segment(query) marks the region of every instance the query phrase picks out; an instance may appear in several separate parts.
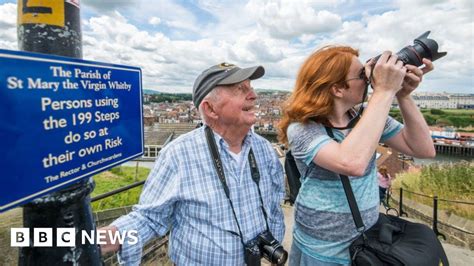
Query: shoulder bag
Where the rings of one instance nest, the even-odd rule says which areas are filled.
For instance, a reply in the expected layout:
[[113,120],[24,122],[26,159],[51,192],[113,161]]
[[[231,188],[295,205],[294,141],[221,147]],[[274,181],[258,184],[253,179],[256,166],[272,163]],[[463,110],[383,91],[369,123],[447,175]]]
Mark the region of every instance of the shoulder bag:
[[[435,233],[427,226],[423,224],[410,222],[395,216],[379,213],[378,223],[366,230],[359,211],[357,203],[354,196],[348,176],[340,175],[340,177],[356,228],[362,234],[349,246],[352,264],[357,266],[362,265],[382,265],[437,266],[448,266],[449,264],[447,257],[443,248]],[[335,139],[331,129],[326,126],[326,130],[329,136]]]

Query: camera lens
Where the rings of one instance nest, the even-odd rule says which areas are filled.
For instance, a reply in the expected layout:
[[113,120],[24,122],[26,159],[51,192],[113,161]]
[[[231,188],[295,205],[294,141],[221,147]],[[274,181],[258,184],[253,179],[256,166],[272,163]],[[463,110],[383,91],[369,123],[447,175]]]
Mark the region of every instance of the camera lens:
[[[409,64],[417,66],[421,66],[423,64],[421,59],[425,58],[430,59],[432,62],[446,55],[448,52],[438,52],[438,46],[437,42],[433,40],[428,38],[430,31],[428,31],[423,34],[414,40],[414,45],[409,45],[403,48],[398,52],[396,53],[400,61],[401,61],[405,64]],[[380,56],[374,57],[376,62]]]
[[288,257],[288,255],[287,251],[285,251],[281,245],[275,246],[265,245],[267,246],[263,246],[263,253],[268,255],[268,257],[269,261],[278,265],[283,265],[286,261]]
[[277,249],[276,248],[274,255],[275,261],[277,265],[282,265],[286,262],[288,257],[288,253],[281,247]]

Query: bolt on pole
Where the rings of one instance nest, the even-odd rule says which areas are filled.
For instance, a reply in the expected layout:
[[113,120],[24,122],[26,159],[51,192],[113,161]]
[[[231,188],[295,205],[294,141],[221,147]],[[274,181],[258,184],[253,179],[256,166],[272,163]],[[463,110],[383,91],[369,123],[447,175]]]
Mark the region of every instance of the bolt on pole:
[[[90,194],[95,186],[91,177],[81,181],[62,190],[48,194],[23,206],[23,218],[24,226],[31,229],[30,235],[33,235],[33,228],[49,227],[53,229],[53,247],[24,247],[20,249],[19,265],[101,265],[100,249],[97,245],[89,244],[82,244],[80,232],[84,230],[88,232],[95,231],[96,228],[90,203]],[[66,0],[36,1],[18,0],[18,24],[17,29],[19,50],[64,56],[76,58],[82,58],[82,36],[80,22],[80,11],[79,0]],[[74,227],[76,234],[76,242],[74,247],[56,247],[56,228]]]

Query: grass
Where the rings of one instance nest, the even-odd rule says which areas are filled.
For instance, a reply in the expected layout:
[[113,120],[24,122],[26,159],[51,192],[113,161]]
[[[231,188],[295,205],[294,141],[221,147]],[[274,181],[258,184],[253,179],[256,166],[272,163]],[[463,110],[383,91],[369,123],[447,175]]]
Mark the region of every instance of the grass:
[[474,110],[472,109],[443,109],[441,110],[445,113],[458,115],[462,115],[473,116],[474,114]]
[[[430,126],[453,126],[460,129],[474,126],[474,110],[458,109],[420,109],[425,119]],[[400,122],[403,120],[399,109],[390,109],[390,115]],[[467,133],[472,131],[466,130]]]
[[[463,161],[464,162],[445,164],[435,164],[423,166],[420,171],[399,174],[394,182],[393,186],[397,188],[402,187],[403,189],[430,196],[438,196],[439,200],[438,205],[439,209],[447,211],[448,214],[453,213],[459,216],[474,220],[474,205],[450,202],[444,200],[452,200],[466,202],[474,202],[474,167],[474,163]],[[433,199],[412,194],[413,193],[403,193],[407,197],[429,206],[433,205]]]
[[[150,169],[142,167],[138,167],[138,174],[135,179],[136,167],[119,166],[105,172],[103,172],[93,177],[96,184],[96,186],[91,196],[92,197],[103,194],[136,182],[141,181],[146,179],[150,171]],[[129,206],[137,203],[143,186],[140,186],[114,195],[92,203],[93,211],[97,211],[114,208],[125,206]]]

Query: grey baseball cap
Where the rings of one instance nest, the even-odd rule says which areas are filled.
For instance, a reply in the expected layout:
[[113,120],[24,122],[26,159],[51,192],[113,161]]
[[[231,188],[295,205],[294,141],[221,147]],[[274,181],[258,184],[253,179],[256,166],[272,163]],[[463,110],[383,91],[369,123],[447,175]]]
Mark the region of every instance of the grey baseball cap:
[[246,68],[241,68],[235,65],[227,63],[221,63],[221,64],[213,66],[205,70],[199,75],[195,81],[193,88],[193,102],[197,109],[200,104],[207,94],[208,94],[218,85],[230,85],[238,83],[248,79],[252,80],[257,79],[263,76],[265,72],[264,68],[261,66],[257,66]]

